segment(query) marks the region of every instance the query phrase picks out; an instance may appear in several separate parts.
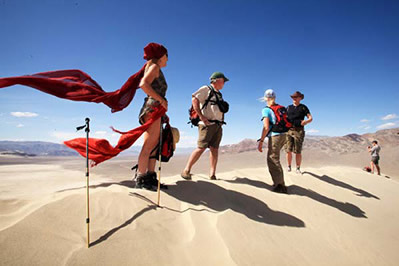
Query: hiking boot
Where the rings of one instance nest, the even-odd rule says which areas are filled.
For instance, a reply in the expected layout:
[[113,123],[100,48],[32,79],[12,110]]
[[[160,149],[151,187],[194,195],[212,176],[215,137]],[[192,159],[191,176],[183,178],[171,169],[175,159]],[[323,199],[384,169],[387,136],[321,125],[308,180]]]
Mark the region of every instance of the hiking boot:
[[143,188],[144,182],[143,175],[138,175],[138,177],[137,175],[133,181],[135,182],[135,186],[133,187],[137,188],[141,188],[139,189]]
[[[157,174],[154,172],[147,172],[148,177],[147,178],[147,183],[151,185],[153,190],[157,190],[158,188],[158,181]],[[162,189],[168,189],[168,186],[162,183],[160,185],[161,190]]]
[[150,175],[146,174],[140,174],[136,177],[136,181],[135,188],[139,188],[142,189],[142,188],[153,191],[156,191],[156,187],[152,185],[152,178]]
[[210,178],[210,180],[217,180],[216,176],[214,175],[213,174]]
[[191,174],[188,172],[184,170],[183,171],[181,174],[181,176],[183,179],[190,180],[192,179],[192,174]]
[[291,166],[288,166],[287,171],[290,172],[291,172]]
[[146,178],[148,183],[154,186],[158,186],[158,182],[157,175],[155,172],[147,172],[147,176]]
[[302,174],[301,169],[300,171],[300,167],[297,167],[296,170],[297,175],[298,174]]

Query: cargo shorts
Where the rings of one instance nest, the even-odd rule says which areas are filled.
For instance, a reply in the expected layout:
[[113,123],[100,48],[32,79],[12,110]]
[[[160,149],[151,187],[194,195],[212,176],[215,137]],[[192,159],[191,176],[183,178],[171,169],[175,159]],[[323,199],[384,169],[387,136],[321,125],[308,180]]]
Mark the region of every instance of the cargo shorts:
[[198,129],[199,135],[197,144],[199,149],[200,148],[210,148],[208,147],[218,148],[222,138],[222,126],[218,124],[212,124],[208,126],[203,125],[199,124]]
[[301,154],[302,149],[302,145],[304,141],[305,136],[305,132],[304,128],[297,127],[295,128],[290,128],[286,135],[286,140],[285,151],[288,152],[293,152],[296,154]]

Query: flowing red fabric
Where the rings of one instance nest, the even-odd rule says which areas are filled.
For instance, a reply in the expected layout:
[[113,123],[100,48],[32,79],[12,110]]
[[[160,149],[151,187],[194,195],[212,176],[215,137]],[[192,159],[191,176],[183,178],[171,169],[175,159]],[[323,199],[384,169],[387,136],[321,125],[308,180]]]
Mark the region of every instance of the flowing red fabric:
[[[112,147],[108,141],[104,139],[89,138],[89,159],[93,161],[95,165],[114,157],[124,150],[125,150],[132,146],[135,141],[148,129],[150,125],[165,114],[165,110],[162,106],[154,107],[154,112],[151,113],[151,116],[148,121],[144,124],[136,128],[126,132],[123,132],[113,129],[116,132],[122,134],[116,146]],[[75,150],[84,157],[86,157],[86,138],[78,138],[63,142],[65,145]]]
[[[120,89],[113,92],[105,92],[98,83],[87,74],[79,70],[64,70],[44,72],[30,75],[14,77],[0,78],[0,88],[16,85],[25,85],[60,98],[76,101],[82,101],[99,103],[103,103],[111,108],[112,112],[120,111],[129,105],[134,96],[145,71],[146,63],[140,70],[129,78]],[[89,158],[93,161],[95,165],[111,158],[117,155],[122,151],[130,147],[148,128],[153,122],[164,115],[166,110],[162,107],[157,107],[148,121],[141,126],[127,132],[121,132],[113,130],[122,134],[117,145],[113,148],[106,139],[89,138]],[[144,49],[144,58],[148,60],[155,58],[159,59],[167,53],[167,49],[162,45],[155,43],[148,43]],[[79,152],[82,156],[86,157],[86,138],[78,138],[64,142],[67,146]]]
[[98,83],[87,74],[79,70],[64,70],[45,72],[30,75],[15,77],[0,78],[0,88],[19,84],[31,87],[41,91],[55,96],[61,98],[76,101],[82,101],[99,103],[103,103],[110,107],[112,112],[120,111],[129,105],[133,98],[139,85],[140,81],[144,74],[145,64],[140,70],[129,78],[121,88],[113,92],[105,92]]

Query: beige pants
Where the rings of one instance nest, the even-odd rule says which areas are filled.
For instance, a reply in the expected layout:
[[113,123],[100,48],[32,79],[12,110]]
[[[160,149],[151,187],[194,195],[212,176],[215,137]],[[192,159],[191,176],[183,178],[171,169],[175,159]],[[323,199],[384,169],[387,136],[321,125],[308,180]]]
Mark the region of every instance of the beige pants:
[[274,185],[276,185],[280,184],[285,185],[284,179],[284,175],[283,170],[280,163],[280,152],[284,145],[286,141],[286,135],[284,134],[270,137],[269,136],[268,145],[267,163],[269,170],[269,172],[272,178]]

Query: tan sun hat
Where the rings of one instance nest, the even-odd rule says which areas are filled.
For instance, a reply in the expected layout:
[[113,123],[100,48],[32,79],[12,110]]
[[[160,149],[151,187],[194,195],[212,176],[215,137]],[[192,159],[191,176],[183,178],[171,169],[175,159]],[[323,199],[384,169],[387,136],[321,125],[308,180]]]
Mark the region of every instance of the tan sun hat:
[[176,148],[176,143],[178,143],[180,139],[180,134],[178,129],[174,127],[171,127],[171,129],[173,137],[173,150],[177,149]]

